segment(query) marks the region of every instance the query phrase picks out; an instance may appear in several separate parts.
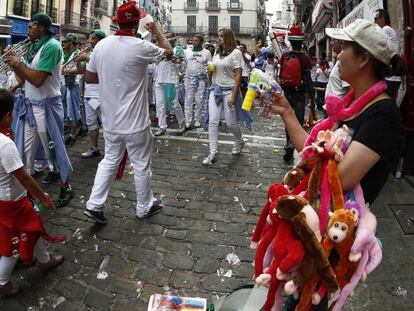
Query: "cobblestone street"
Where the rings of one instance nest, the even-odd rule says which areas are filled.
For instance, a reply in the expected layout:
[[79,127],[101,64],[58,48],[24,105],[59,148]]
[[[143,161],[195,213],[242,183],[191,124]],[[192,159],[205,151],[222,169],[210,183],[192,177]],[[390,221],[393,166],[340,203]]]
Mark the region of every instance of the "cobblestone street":
[[[93,182],[99,158],[83,159],[79,155],[88,148],[88,137],[80,139],[69,151],[74,169],[71,182],[76,194],[70,205],[47,215],[46,224],[52,234],[66,234],[69,238],[67,243],[50,246],[51,250],[65,255],[66,263],[44,276],[36,267],[15,269],[14,275],[25,288],[17,297],[0,300],[0,311],[38,310],[146,310],[150,294],[163,292],[166,286],[186,296],[199,296],[208,298],[209,302],[246,284],[252,284],[254,252],[249,249],[250,236],[265,200],[267,188],[270,184],[280,180],[289,167],[283,161],[284,130],[280,118],[274,117],[273,121],[256,120],[253,131],[245,131],[247,143],[240,157],[231,155],[232,134],[220,133],[220,157],[212,167],[203,167],[201,161],[208,152],[208,137],[206,132],[192,130],[179,137],[173,128],[165,136],[154,138],[152,170],[153,191],[165,195],[166,207],[158,214],[146,220],[137,219],[134,212],[135,196],[132,171],[126,170],[123,181],[114,183],[105,208],[108,224],[100,227],[87,220],[83,213]],[[414,239],[412,235],[405,235],[396,219],[401,216],[405,225],[407,221],[398,205],[393,210],[388,204],[414,204],[414,189],[404,180],[395,181],[392,177],[372,208],[379,220],[379,236],[383,242],[384,256],[382,264],[368,279],[368,283],[360,287],[345,310],[413,310],[414,300],[413,269]],[[236,254],[242,264],[230,265],[226,259],[227,254]],[[58,193],[58,185],[52,185],[45,189],[56,197]]]

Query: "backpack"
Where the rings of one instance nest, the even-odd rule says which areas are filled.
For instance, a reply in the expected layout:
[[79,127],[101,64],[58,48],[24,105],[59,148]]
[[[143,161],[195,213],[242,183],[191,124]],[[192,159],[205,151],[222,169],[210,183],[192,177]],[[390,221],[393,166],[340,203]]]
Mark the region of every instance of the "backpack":
[[290,54],[286,54],[282,64],[281,65],[281,73],[280,71],[281,85],[283,87],[300,87],[302,83],[302,72],[300,59],[300,55],[296,56]]

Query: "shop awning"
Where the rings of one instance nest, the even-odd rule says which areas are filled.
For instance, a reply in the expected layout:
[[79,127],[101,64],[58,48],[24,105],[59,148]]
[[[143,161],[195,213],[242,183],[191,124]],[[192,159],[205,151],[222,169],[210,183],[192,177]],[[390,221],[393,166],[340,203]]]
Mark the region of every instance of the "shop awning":
[[318,0],[316,4],[312,13],[312,31],[314,32],[318,32],[325,28],[331,18],[332,18],[333,14],[333,0]]

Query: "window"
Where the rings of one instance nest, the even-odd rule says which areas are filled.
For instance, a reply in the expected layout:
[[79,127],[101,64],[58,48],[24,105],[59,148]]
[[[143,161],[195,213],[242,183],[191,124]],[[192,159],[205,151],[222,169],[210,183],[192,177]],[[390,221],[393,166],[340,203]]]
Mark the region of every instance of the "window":
[[39,12],[39,0],[32,0],[31,5],[31,16],[32,16]]
[[341,21],[344,17],[345,17],[357,6],[363,1],[361,0],[342,0],[340,1],[339,2],[339,16]]
[[240,32],[240,16],[230,16],[230,27],[232,31],[236,34]]
[[189,15],[191,16],[187,16],[187,32],[190,33],[195,33],[196,31],[196,15]]
[[240,8],[240,4],[239,0],[230,0],[230,8],[236,9]]
[[209,16],[209,33],[217,33],[218,29],[218,16]]
[[197,0],[187,0],[187,7],[190,8],[197,8]]
[[219,5],[218,0],[209,0],[208,3],[208,7],[215,8],[219,7]]

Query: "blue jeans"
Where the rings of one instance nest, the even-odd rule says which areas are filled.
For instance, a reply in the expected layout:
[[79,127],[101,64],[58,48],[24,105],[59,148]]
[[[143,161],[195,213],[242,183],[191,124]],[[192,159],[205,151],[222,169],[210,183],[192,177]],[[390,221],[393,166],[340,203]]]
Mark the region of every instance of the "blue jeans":
[[[304,122],[305,112],[306,99],[305,92],[301,91],[291,91],[285,90],[284,94],[291,106],[294,111],[297,118],[300,124],[303,125]],[[287,131],[286,129],[286,148],[294,148]]]

